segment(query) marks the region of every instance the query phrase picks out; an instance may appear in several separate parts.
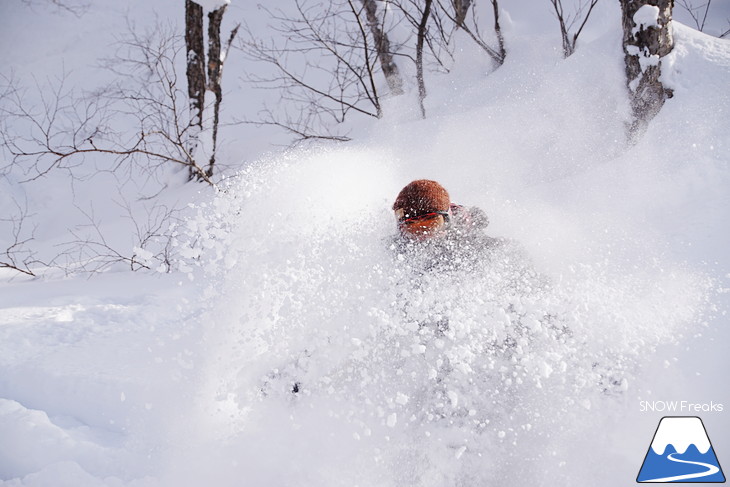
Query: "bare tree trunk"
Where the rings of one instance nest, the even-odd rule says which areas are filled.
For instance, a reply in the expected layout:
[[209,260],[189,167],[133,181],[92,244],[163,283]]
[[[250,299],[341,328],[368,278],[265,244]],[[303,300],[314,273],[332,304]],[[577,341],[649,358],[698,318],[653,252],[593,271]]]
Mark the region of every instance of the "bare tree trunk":
[[368,26],[373,36],[381,68],[388,84],[390,93],[395,96],[403,94],[403,81],[390,49],[390,43],[377,14],[377,5],[375,0],[361,0],[365,9]]
[[[491,57],[498,67],[503,64],[506,56],[504,44],[504,39],[499,21],[499,9],[498,0],[491,0],[494,13],[494,29],[498,44],[497,48],[493,48],[484,41],[479,33],[479,28],[475,24],[474,29],[470,28],[466,21],[466,17],[469,8],[476,9],[476,4],[471,0],[451,0],[451,5],[455,11],[453,15],[438,1],[437,4],[443,12],[457,27],[461,29]],[[443,23],[437,22],[437,27],[441,32],[443,37]],[[438,13],[433,15],[438,18]]]
[[209,177],[213,175],[217,146],[217,140],[219,121],[219,113],[222,100],[222,85],[221,87],[223,65],[231,44],[237,33],[240,23],[232,30],[227,43],[226,50],[222,51],[220,31],[223,16],[226,10],[227,4],[225,4],[208,14],[209,21],[208,28],[208,89],[214,93],[215,99],[213,109],[212,140],[212,149],[208,167],[205,174]]
[[561,0],[551,0],[551,2],[555,11],[560,27],[562,43],[564,55],[565,59],[566,58],[573,54],[573,49],[570,43],[568,32],[568,28],[566,25],[566,20]]
[[[550,0],[555,12],[557,18],[559,22],[561,34],[564,56],[566,58],[572,55],[575,51],[579,36],[586,24],[598,0],[580,0],[575,15],[571,17],[569,13],[566,15],[563,8],[562,0]],[[572,25],[582,18],[582,22],[576,32],[571,37],[570,30]],[[584,16],[582,13],[587,7],[587,11]]]
[[227,3],[215,10],[208,13],[208,89],[213,92],[215,98],[212,131],[212,146],[211,155],[206,173],[209,178],[212,175],[215,162],[220,105],[222,98],[221,77],[222,73],[223,61],[221,57],[221,47],[220,30],[222,19],[226,9]]
[[661,58],[667,55],[673,48],[673,41],[671,29],[672,11],[674,0],[621,0],[623,27],[623,42],[627,80],[633,117],[630,127],[630,136],[635,137],[645,130],[648,123],[660,110],[666,99],[672,96],[671,91],[664,88],[660,80],[661,70]]
[[425,0],[425,4],[421,20],[418,29],[416,52],[416,63],[419,100],[422,118],[426,117],[424,102],[426,95],[426,90],[423,75],[423,48],[425,40],[428,21],[432,4],[432,0]]
[[501,66],[504,62],[506,55],[504,43],[504,39],[499,21],[499,9],[498,0],[491,0],[493,8],[494,18],[494,30],[497,37],[498,43],[498,48],[497,52],[498,54],[497,63]]
[[466,17],[469,9],[472,3],[472,0],[452,0],[453,5],[455,13],[455,22],[458,28],[464,28],[465,24]]
[[[186,0],[186,27],[185,36],[187,59],[187,67],[186,71],[188,86],[189,107],[191,115],[187,148],[189,158],[193,160],[198,141],[199,134],[202,130],[202,119],[204,106],[206,83],[205,61],[203,27],[203,7],[190,0]],[[189,176],[192,180],[197,174],[191,167]]]

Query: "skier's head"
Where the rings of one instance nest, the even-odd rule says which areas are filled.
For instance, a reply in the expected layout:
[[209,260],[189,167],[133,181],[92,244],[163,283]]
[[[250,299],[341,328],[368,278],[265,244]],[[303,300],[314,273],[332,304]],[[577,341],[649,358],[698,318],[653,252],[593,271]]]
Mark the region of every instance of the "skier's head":
[[450,200],[448,192],[436,181],[422,179],[413,181],[404,187],[398,195],[393,206],[399,229],[402,235],[408,237],[422,239],[441,234],[445,228],[449,218]]

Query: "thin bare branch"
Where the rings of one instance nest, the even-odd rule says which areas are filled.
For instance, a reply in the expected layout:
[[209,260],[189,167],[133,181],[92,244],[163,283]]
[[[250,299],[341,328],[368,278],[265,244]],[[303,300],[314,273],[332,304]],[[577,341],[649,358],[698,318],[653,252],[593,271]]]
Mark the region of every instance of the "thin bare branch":
[[[560,27],[564,57],[567,58],[575,52],[576,47],[579,36],[587,22],[598,0],[581,0],[573,14],[566,14],[561,0],[550,0],[552,6]],[[571,31],[576,22],[581,21],[578,28],[571,36]],[[583,13],[587,8],[587,12]]]
[[[688,12],[688,13],[694,22],[697,29],[702,32],[704,29],[712,0],[707,0],[707,2],[696,7],[692,0],[676,0],[678,6]],[[725,34],[719,37],[722,38]]]
[[0,255],[0,268],[4,268],[13,270],[31,277],[35,277],[36,273],[33,266],[41,263],[35,258],[35,252],[27,246],[34,240],[36,228],[35,227],[30,230],[26,230],[29,224],[28,204],[26,199],[23,205],[13,198],[13,203],[16,209],[16,213],[6,218],[0,218],[0,223],[10,224],[11,228],[10,235],[12,236],[5,249]]
[[[267,74],[248,73],[245,79],[257,88],[278,91],[283,102],[277,108],[261,111],[260,120],[248,120],[244,122],[281,127],[300,141],[323,139],[340,140],[341,135],[332,135],[329,128],[341,124],[353,114],[376,118],[382,115],[378,85],[376,81],[377,48],[371,39],[361,16],[365,12],[352,0],[339,0],[324,4],[311,4],[305,0],[295,0],[296,15],[292,17],[276,10],[266,10],[272,21],[271,30],[281,34],[281,42],[264,41],[253,34],[248,26],[242,26],[243,33],[237,46],[252,61],[259,64]],[[288,114],[288,110],[299,115],[292,117]]]

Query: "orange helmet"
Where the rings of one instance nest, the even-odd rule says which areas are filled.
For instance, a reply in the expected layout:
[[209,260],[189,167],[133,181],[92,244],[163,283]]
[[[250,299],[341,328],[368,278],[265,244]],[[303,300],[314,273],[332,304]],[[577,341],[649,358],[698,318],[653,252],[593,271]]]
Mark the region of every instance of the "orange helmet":
[[422,179],[413,181],[403,188],[398,195],[393,205],[393,210],[397,212],[402,209],[405,217],[412,217],[427,213],[441,211],[448,212],[450,205],[450,198],[446,189],[437,182],[430,180]]
[[435,181],[422,179],[413,181],[402,189],[393,205],[401,232],[410,236],[422,237],[431,235],[442,229],[449,218],[450,198],[445,188]]

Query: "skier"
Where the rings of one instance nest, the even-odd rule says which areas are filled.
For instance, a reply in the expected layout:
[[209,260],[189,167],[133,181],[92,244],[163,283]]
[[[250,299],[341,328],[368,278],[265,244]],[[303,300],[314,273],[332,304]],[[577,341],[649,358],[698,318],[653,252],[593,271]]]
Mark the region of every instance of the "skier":
[[439,289],[449,290],[460,287],[468,276],[477,274],[486,265],[493,250],[503,244],[505,240],[488,237],[482,230],[488,226],[488,218],[484,211],[476,207],[466,207],[452,203],[448,191],[434,180],[420,179],[411,182],[400,191],[392,207],[397,221],[398,234],[393,237],[391,248],[395,258],[395,272],[400,274],[399,286],[405,315],[415,320],[421,330],[432,330],[441,337],[449,328],[449,317],[432,311],[410,298],[414,293],[433,292]]
[[397,221],[398,234],[393,238],[391,248],[416,273],[435,271],[440,272],[465,271],[474,272],[487,266],[498,255],[512,255],[506,260],[511,261],[525,257],[518,245],[508,239],[488,237],[483,230],[488,226],[489,220],[485,212],[477,207],[469,207],[452,203],[448,191],[440,184],[434,180],[420,179],[411,182],[400,191],[392,207]]
[[445,188],[436,181],[422,179],[413,181],[404,187],[398,195],[393,207],[401,235],[408,239],[423,240],[433,238],[441,238],[454,233],[463,234],[484,228],[488,225],[488,219],[484,211],[476,207],[467,208],[463,206],[451,203],[449,195]]
[[[400,191],[392,207],[397,221],[398,233],[393,239],[391,247],[395,258],[394,269],[401,277],[398,283],[400,301],[406,321],[414,321],[422,332],[432,330],[438,337],[447,334],[450,327],[450,307],[457,306],[464,293],[456,293],[449,301],[437,298],[450,293],[455,289],[472,288],[475,282],[490,282],[489,291],[493,299],[505,299],[505,310],[510,313],[516,313],[510,301],[542,293],[549,288],[549,280],[535,270],[528,255],[519,243],[510,239],[487,236],[484,231],[490,221],[484,211],[477,207],[468,207],[452,203],[448,191],[434,180],[419,179],[411,182]],[[510,333],[521,334],[524,330],[519,316],[515,316],[515,323]],[[553,317],[545,316],[542,320],[547,327],[554,328]],[[510,338],[502,347],[511,348],[515,341]],[[440,304],[436,307],[431,304],[435,301]]]
[[[489,223],[486,213],[478,207],[468,207],[452,203],[448,191],[434,180],[419,179],[411,182],[400,191],[392,207],[395,215],[399,231],[391,248],[399,258],[397,264],[406,266],[405,286],[409,287],[402,294],[405,315],[416,315],[419,331],[432,330],[436,336],[442,336],[449,331],[449,313],[438,312],[435,317],[429,315],[427,305],[425,312],[416,309],[422,304],[412,305],[407,297],[417,289],[422,293],[435,286],[443,285],[443,280],[456,279],[444,287],[461,287],[470,274],[489,271],[501,276],[496,295],[525,297],[545,292],[550,288],[549,279],[535,270],[527,253],[518,243],[510,239],[489,237],[483,231]],[[626,382],[620,367],[594,362],[592,368],[599,378],[598,384],[605,394],[619,393],[626,389]],[[556,314],[547,313],[538,320],[557,340],[569,340],[573,334]],[[514,336],[510,336],[501,344],[494,346],[507,352],[515,346],[516,338],[529,335],[518,316],[514,322]],[[506,311],[515,312],[510,305]]]
[[[397,366],[419,376],[419,371],[427,370],[429,375],[423,379],[420,392],[424,422],[469,422],[468,412],[457,408],[452,396],[461,389],[466,377],[473,378],[459,366],[459,354],[465,349],[490,349],[492,357],[504,358],[505,363],[511,355],[512,343],[504,343],[501,336],[491,348],[485,341],[474,347],[463,323],[454,322],[454,317],[473,319],[479,315],[468,292],[462,292],[488,282],[493,284],[484,290],[508,301],[509,295],[519,295],[518,287],[533,276],[523,279],[522,274],[533,272],[518,245],[507,239],[490,237],[484,232],[490,220],[482,209],[453,203],[447,190],[438,181],[419,179],[408,183],[398,194],[392,206],[397,225],[397,234],[392,237],[391,250],[394,258],[392,271],[396,278],[397,298],[393,301],[403,319],[398,328],[411,330],[413,334],[409,339],[418,344],[421,354],[403,359]],[[510,330],[508,337],[518,330]],[[491,324],[484,321],[485,328]]]

